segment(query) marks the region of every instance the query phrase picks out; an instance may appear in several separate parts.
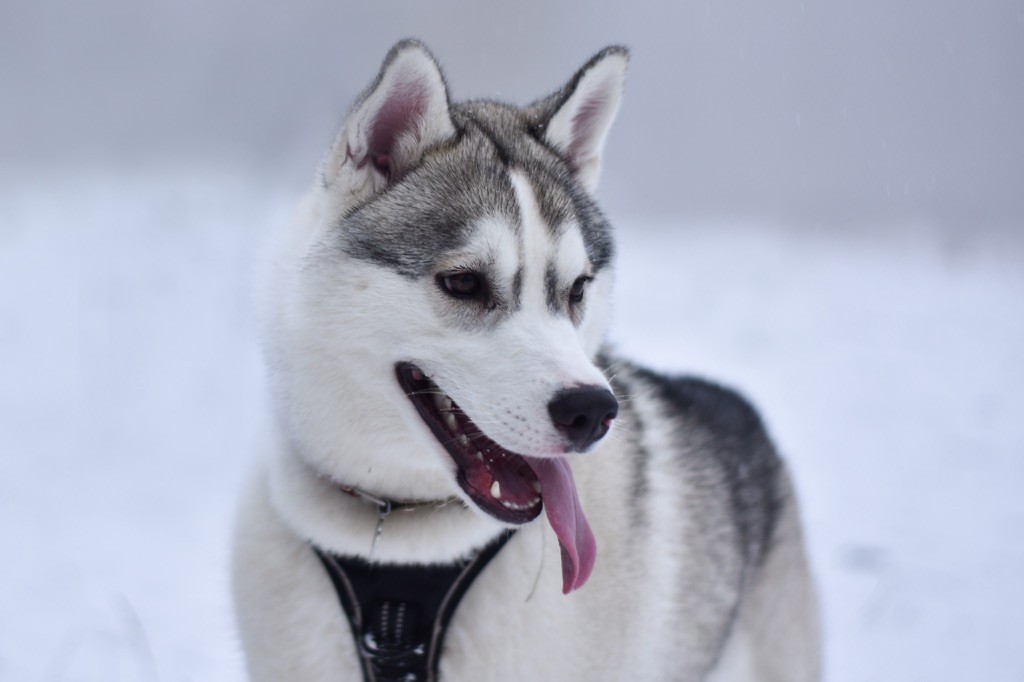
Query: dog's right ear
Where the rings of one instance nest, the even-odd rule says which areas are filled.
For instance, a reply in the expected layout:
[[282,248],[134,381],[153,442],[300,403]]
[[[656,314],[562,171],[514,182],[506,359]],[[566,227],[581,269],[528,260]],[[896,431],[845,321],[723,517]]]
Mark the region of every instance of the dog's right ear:
[[456,132],[450,117],[447,87],[437,62],[423,44],[409,38],[394,45],[386,57],[377,78],[359,97],[347,117],[322,167],[322,178],[325,188],[342,191],[346,203],[365,199],[400,178],[420,162],[426,149],[453,136]]
[[556,93],[531,105],[526,115],[534,120],[534,127],[544,140],[562,155],[583,187],[591,193],[595,190],[600,170],[602,149],[608,132],[619,108],[629,56],[628,48],[613,44],[597,53]]

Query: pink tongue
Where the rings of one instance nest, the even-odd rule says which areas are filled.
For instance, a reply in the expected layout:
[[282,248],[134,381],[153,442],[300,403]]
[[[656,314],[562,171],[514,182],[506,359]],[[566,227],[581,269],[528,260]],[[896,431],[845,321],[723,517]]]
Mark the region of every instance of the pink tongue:
[[561,549],[563,584],[563,594],[567,594],[583,585],[590,576],[595,562],[596,546],[593,534],[580,506],[571,469],[565,458],[546,458],[542,459],[530,459],[530,464],[540,480],[542,498],[548,519],[559,541]]

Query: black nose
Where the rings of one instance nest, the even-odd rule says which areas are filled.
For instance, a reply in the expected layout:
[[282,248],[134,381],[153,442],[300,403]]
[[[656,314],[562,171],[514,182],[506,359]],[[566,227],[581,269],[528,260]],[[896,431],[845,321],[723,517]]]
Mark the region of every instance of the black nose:
[[612,419],[617,416],[618,403],[612,392],[602,387],[592,385],[558,391],[549,403],[548,409],[554,423],[568,438],[571,450],[582,452],[607,433]]

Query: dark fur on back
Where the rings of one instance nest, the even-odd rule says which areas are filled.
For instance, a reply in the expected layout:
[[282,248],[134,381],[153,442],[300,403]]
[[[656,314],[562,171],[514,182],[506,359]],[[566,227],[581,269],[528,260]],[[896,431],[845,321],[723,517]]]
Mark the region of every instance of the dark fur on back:
[[[679,439],[680,464],[686,468],[720,475],[729,496],[729,507],[740,552],[746,563],[758,564],[766,552],[780,509],[779,475],[781,462],[756,410],[742,395],[730,389],[700,378],[666,376],[638,366],[630,366],[628,372],[631,377],[647,386],[664,407],[665,415],[674,425],[673,435]],[[637,387],[623,382],[621,371],[616,379],[623,391],[632,393]],[[646,487],[641,479],[634,486]]]

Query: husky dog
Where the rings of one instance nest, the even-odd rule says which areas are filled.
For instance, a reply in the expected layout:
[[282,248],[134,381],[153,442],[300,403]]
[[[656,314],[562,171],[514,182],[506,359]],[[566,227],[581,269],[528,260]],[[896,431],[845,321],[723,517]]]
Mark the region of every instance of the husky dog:
[[603,144],[620,102],[629,52],[613,45],[596,54],[557,92],[523,108],[495,101],[452,102],[441,69],[423,44],[410,40],[397,43],[346,118],[294,223],[275,244],[265,281],[265,347],[276,419],[262,464],[243,498],[236,531],[233,572],[237,619],[251,677],[260,680],[362,680],[360,652],[323,556],[363,560],[367,566],[431,566],[463,561],[512,529],[516,531],[472,583],[451,619],[437,667],[441,680],[813,680],[819,677],[818,609],[804,551],[794,488],[754,409],[736,393],[700,379],[665,377],[613,356],[602,346],[609,315],[615,250],[610,227],[594,200]]

